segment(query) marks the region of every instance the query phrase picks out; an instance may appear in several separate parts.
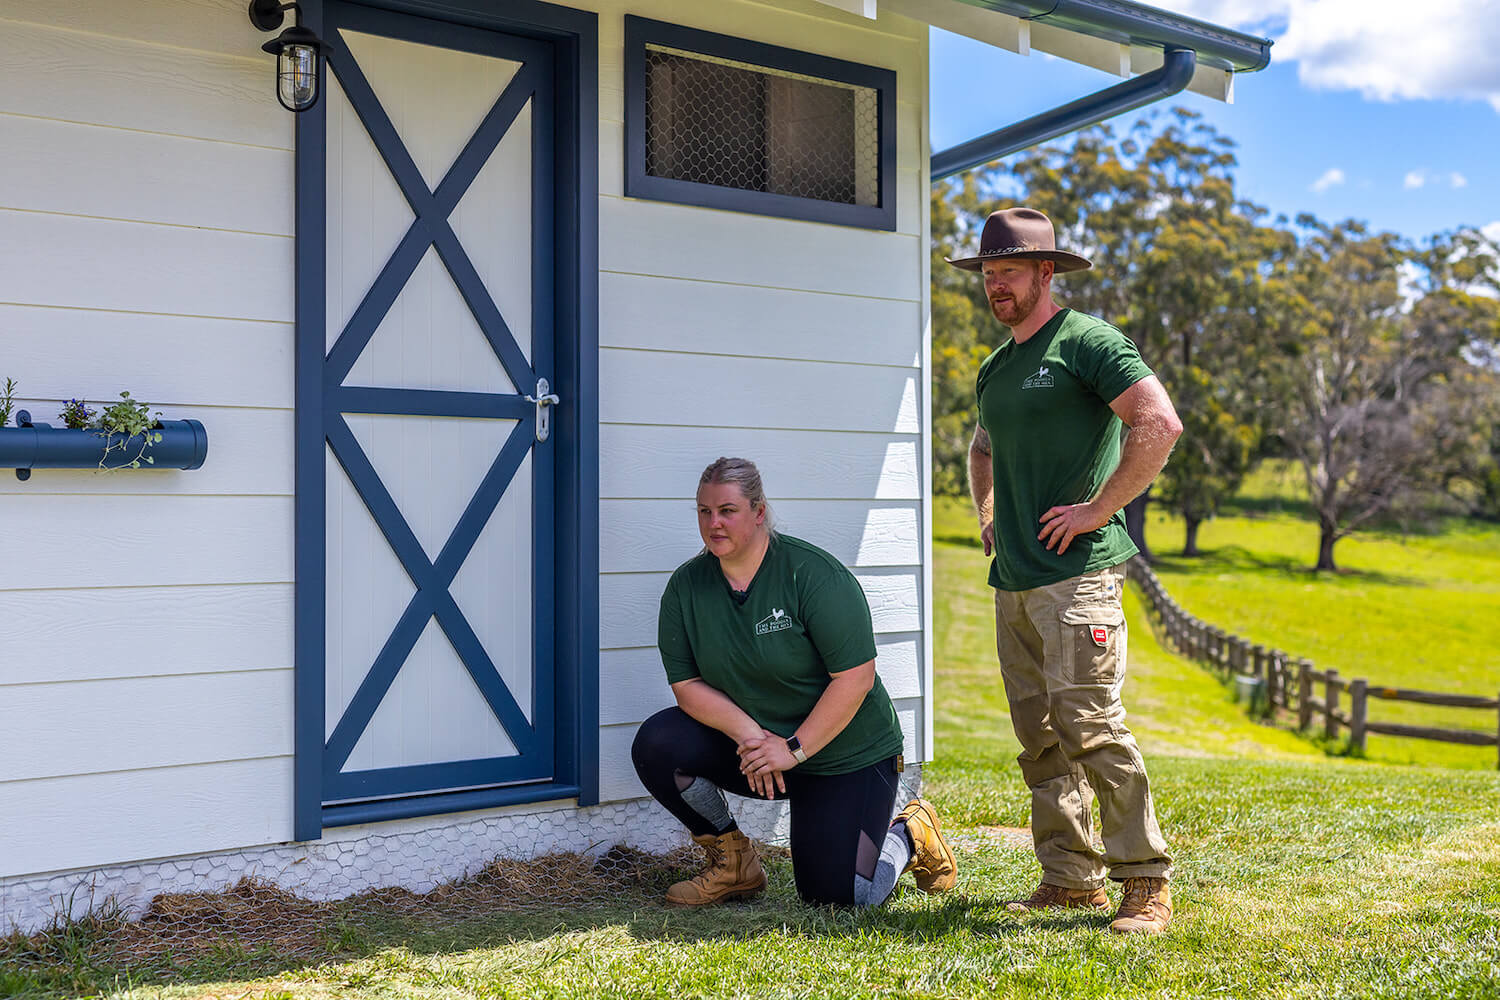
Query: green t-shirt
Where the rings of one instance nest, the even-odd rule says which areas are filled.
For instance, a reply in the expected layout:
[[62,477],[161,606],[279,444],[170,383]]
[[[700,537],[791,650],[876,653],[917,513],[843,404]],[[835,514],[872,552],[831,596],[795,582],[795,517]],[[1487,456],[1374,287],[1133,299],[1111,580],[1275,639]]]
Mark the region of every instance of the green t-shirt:
[[[855,667],[876,658],[872,621],[866,597],[852,574],[830,554],[793,536],[775,535],[742,605],[736,601],[714,555],[704,552],[676,569],[663,595],[659,615],[658,645],[670,684],[698,677],[727,695],[762,727],[788,738],[807,717],[830,682],[829,674]],[[845,774],[902,752],[903,737],[891,702],[878,676],[854,717],[832,741],[797,769],[816,774]]]
[[1054,506],[1081,503],[1094,497],[1119,463],[1121,422],[1108,404],[1138,381],[1153,374],[1129,337],[1096,317],[1064,309],[1022,344],[1007,340],[982,363],[976,382],[980,424],[989,435],[992,455],[996,549],[989,576],[990,586],[1009,591],[1033,589],[1120,563],[1138,551],[1126,532],[1122,511],[1100,529],[1075,537],[1064,555],[1048,550],[1039,538],[1041,515]]

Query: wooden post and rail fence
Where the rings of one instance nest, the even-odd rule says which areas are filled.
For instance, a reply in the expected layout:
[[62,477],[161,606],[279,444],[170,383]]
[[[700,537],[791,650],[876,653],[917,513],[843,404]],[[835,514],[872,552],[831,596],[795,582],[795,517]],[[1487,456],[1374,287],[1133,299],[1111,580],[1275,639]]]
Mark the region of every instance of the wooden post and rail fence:
[[[1500,693],[1493,697],[1416,690],[1378,685],[1363,678],[1343,678],[1336,669],[1316,670],[1310,660],[1257,644],[1195,618],[1173,600],[1149,565],[1138,556],[1130,561],[1130,577],[1139,584],[1155,627],[1171,649],[1205,666],[1236,685],[1237,694],[1246,695],[1252,710],[1273,718],[1278,709],[1296,713],[1298,730],[1307,731],[1318,718],[1327,741],[1337,741],[1341,730],[1347,730],[1351,752],[1363,754],[1370,732],[1467,745],[1497,747],[1497,765],[1500,769]],[[1488,732],[1398,724],[1369,718],[1371,699],[1489,711],[1494,723]]]

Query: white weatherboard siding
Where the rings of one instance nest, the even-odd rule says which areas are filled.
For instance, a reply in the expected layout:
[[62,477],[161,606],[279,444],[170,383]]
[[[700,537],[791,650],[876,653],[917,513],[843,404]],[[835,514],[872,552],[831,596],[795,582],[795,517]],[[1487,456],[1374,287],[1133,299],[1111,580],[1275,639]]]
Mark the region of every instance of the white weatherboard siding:
[[600,86],[601,270],[600,280],[601,546],[601,795],[612,800],[643,794],[627,753],[637,722],[673,702],[654,645],[658,599],[671,570],[699,549],[692,499],[701,469],[720,454],[757,460],[782,529],[828,549],[853,569],[870,599],[879,645],[877,667],[903,721],[909,760],[929,757],[929,660],[928,474],[925,317],[927,313],[926,27],[888,14],[873,22],[804,0],[782,4],[736,2],[696,5],[650,0],[611,8],[897,71],[897,231],[882,232],[623,198],[623,17],[601,15]]
[[[271,63],[240,5],[203,0],[8,0],[0,6],[0,312],[0,376],[20,379],[20,405],[54,423],[58,399],[108,400],[125,388],[171,417],[201,418],[212,442],[204,469],[96,475],[86,471],[38,471],[27,484],[0,474],[0,529],[7,561],[0,590],[0,732],[23,745],[0,756],[0,912],[17,913],[30,876],[213,852],[268,850],[291,837],[293,514],[293,118],[273,100]],[[930,581],[925,317],[927,313],[926,27],[886,14],[871,22],[808,0],[638,1],[572,4],[600,13],[601,778],[606,801],[640,796],[627,751],[637,723],[671,701],[653,645],[657,601],[668,572],[698,549],[691,499],[700,469],[721,453],[757,459],[785,529],[834,551],[865,585],[875,617],[881,676],[896,702],[911,756],[930,755]],[[623,18],[626,12],[896,70],[898,77],[898,230],[879,232],[623,198]],[[417,820],[329,834],[340,840],[423,825]]]
[[273,101],[270,66],[240,5],[168,0],[122,5],[101,0],[8,0],[0,6],[0,303],[0,376],[19,380],[20,404],[38,420],[57,424],[58,399],[110,401],[124,388],[169,418],[196,417],[210,433],[210,457],[202,470],[96,474],[82,470],[39,471],[26,483],[0,473],[0,530],[7,566],[0,583],[0,681],[0,878],[280,841],[290,836],[293,535],[292,118]]

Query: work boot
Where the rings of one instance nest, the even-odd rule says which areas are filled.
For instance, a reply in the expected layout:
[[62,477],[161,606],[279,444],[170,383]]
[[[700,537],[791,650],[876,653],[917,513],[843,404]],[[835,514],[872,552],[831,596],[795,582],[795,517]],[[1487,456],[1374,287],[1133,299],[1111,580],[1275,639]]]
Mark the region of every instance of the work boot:
[[950,890],[956,882],[956,858],[942,837],[936,812],[926,800],[914,799],[899,813],[893,823],[904,822],[913,849],[913,853],[904,871],[911,871],[914,875],[917,886],[924,894]]
[[693,840],[703,847],[708,857],[708,867],[693,878],[673,884],[666,894],[667,903],[680,906],[705,906],[735,899],[754,897],[766,887],[766,877],[753,844],[742,832],[737,829],[722,834],[694,836]]
[[1166,929],[1172,914],[1170,890],[1166,879],[1158,877],[1133,877],[1124,880],[1124,895],[1120,906],[1110,927],[1111,931],[1122,934],[1158,934]]
[[1088,889],[1074,889],[1056,885],[1043,881],[1029,898],[1010,900],[1005,903],[1006,909],[1013,913],[1024,913],[1041,910],[1082,908],[1087,909],[1107,909],[1110,903],[1104,888]]

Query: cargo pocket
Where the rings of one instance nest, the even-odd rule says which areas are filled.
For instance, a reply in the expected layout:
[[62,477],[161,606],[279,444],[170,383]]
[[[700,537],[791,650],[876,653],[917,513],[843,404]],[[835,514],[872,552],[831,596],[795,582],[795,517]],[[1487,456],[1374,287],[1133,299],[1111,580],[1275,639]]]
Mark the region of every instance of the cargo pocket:
[[1118,607],[1105,606],[1101,607],[1069,607],[1060,612],[1062,628],[1063,675],[1078,684],[1112,684],[1118,678],[1120,640],[1124,622],[1123,611]]

